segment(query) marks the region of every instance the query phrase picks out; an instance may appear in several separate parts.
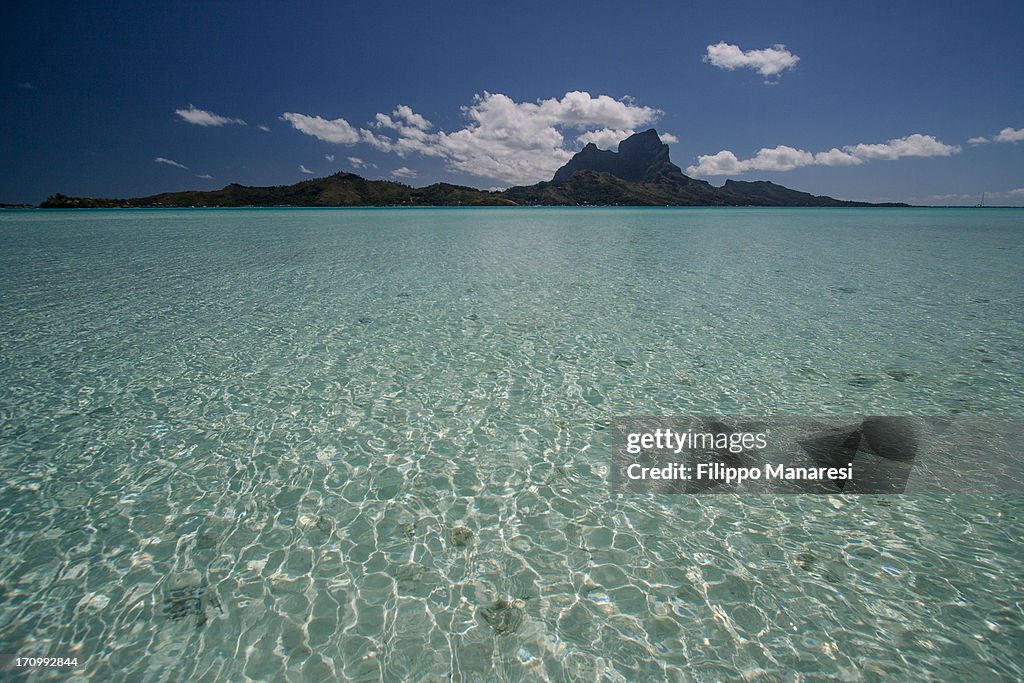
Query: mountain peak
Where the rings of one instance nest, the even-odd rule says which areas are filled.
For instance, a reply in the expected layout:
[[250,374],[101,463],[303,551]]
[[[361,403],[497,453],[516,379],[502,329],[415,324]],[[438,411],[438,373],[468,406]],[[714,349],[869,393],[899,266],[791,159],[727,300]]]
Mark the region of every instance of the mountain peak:
[[660,137],[655,128],[650,128],[642,132],[634,133],[625,140],[646,141],[653,140],[658,144],[662,144]]
[[553,181],[565,181],[578,171],[593,171],[607,173],[627,181],[637,183],[651,183],[670,175],[674,183],[690,181],[669,159],[669,146],[662,142],[654,127],[642,132],[636,133],[621,141],[616,152],[598,149],[595,144],[589,143],[566,164],[555,173]]

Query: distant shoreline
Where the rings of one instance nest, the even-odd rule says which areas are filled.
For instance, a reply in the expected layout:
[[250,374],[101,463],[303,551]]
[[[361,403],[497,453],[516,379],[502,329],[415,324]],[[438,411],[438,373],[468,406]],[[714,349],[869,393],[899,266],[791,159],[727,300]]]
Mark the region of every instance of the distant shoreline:
[[979,207],[971,205],[897,205],[823,206],[785,206],[781,205],[765,206],[752,205],[732,206],[710,205],[668,205],[662,206],[601,204],[567,205],[443,205],[315,206],[271,205],[211,206],[142,206],[45,207],[37,205],[0,205],[0,211],[39,211],[48,212],[71,211],[142,211],[165,210],[171,211],[192,210],[280,210],[285,209],[308,210],[426,209],[840,209],[898,209],[1021,210],[1024,206],[991,206]]
[[133,198],[93,198],[53,194],[40,204],[42,208],[270,207],[281,207],[532,206],[781,206],[785,207],[862,206],[909,206],[900,202],[876,203],[843,200],[803,192],[766,181],[742,181],[727,179],[721,187],[687,176],[670,160],[669,146],[662,142],[655,128],[628,136],[618,144],[618,151],[600,150],[591,142],[554,173],[552,180],[498,190],[483,190],[442,181],[420,188],[389,180],[373,180],[345,171],[288,185],[250,186],[232,183],[217,190],[168,192]]

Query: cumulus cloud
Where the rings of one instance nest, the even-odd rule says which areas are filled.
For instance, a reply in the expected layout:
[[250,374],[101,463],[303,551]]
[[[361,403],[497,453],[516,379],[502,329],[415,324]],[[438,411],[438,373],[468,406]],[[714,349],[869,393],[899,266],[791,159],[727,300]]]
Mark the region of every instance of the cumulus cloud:
[[615,150],[619,142],[636,132],[632,130],[620,130],[605,128],[600,130],[588,131],[580,135],[575,138],[577,142],[583,145],[594,143],[599,149],[611,150]]
[[994,142],[1017,142],[1024,141],[1024,128],[1020,129],[1015,129],[1008,127],[1002,130],[998,135],[994,137]]
[[330,120],[298,113],[286,113],[281,117],[299,131],[325,141],[348,145],[366,143],[380,151],[394,153],[401,157],[415,154],[443,159],[448,169],[511,184],[526,184],[547,179],[572,156],[573,151],[565,147],[567,133],[571,141],[578,142],[588,131],[607,145],[612,136],[608,131],[627,132],[652,123],[662,114],[660,110],[636,104],[631,98],[615,99],[606,95],[595,97],[586,92],[574,91],[561,97],[531,102],[517,102],[504,94],[484,92],[462,109],[467,125],[452,132],[436,129],[432,123],[406,105],[399,105],[389,114],[378,113],[369,128],[356,128],[343,119]]
[[772,170],[787,171],[814,163],[814,155],[808,152],[783,145],[780,145],[773,149],[765,148],[758,151],[754,158],[750,160],[752,168],[763,170]]
[[913,134],[902,138],[892,139],[885,143],[846,145],[842,149],[834,148],[825,152],[813,153],[783,145],[772,148],[763,148],[749,159],[741,160],[731,151],[723,150],[713,155],[698,156],[698,163],[687,168],[687,174],[698,176],[738,175],[748,171],[787,171],[806,166],[835,166],[858,165],[870,160],[893,160],[904,157],[920,157],[949,156],[960,151],[961,147],[944,144],[931,135]]
[[213,176],[209,174],[201,174],[196,176],[199,177],[197,178],[208,180],[212,180]]
[[864,163],[864,159],[848,152],[835,148],[833,148],[826,152],[819,152],[814,155],[814,161],[817,165],[830,166],[839,166],[858,165]]
[[304,174],[313,174],[314,172],[306,167],[302,164],[300,164],[298,168],[299,171]]
[[175,114],[185,121],[191,124],[207,127],[221,127],[227,125],[246,125],[246,121],[236,118],[225,117],[209,111],[199,109],[190,104],[188,109],[179,109],[175,110]]
[[187,166],[173,160],[166,158],[162,157],[158,157],[153,160],[157,163],[164,164],[183,169],[187,169]]
[[872,144],[861,144],[843,147],[844,150],[860,158],[892,160],[907,156],[929,157],[934,156],[948,156],[960,151],[960,147],[956,146],[946,145],[930,135],[913,134],[902,138],[890,140],[886,143]]
[[296,130],[324,141],[339,144],[355,144],[361,141],[360,131],[350,125],[345,119],[341,118],[330,120],[325,119],[319,116],[310,116],[298,113],[286,112],[279,117],[293,126]]
[[258,129],[264,132],[270,132],[270,130],[269,126],[262,124],[261,124],[257,126]]
[[414,178],[418,175],[416,170],[403,166],[392,171],[391,174],[393,177],[404,178]]
[[[633,129],[620,130],[620,129],[605,128],[598,130],[588,131],[576,136],[575,140],[582,145],[593,143],[600,149],[615,150],[621,141],[635,133]],[[670,133],[660,133],[659,136],[663,143],[676,143],[679,141],[678,137]]]
[[785,45],[777,44],[772,47],[758,50],[743,50],[738,46],[722,41],[716,44],[707,46],[703,61],[724,70],[733,71],[740,68],[750,68],[766,78],[775,77],[788,69],[793,69],[799,61],[799,57],[786,49]]
[[687,168],[687,173],[692,176],[738,175],[749,169],[749,162],[741,162],[733,152],[728,150],[722,150],[715,154],[698,156],[698,164]]
[[415,137],[432,128],[433,124],[421,115],[417,114],[408,105],[398,105],[390,116],[379,112],[376,116],[374,125],[379,128],[387,128],[395,130],[405,135]]
[[1015,129],[1011,127],[1006,127],[997,134],[990,137],[981,136],[969,138],[968,143],[973,145],[984,144],[994,142],[1017,142],[1024,141],[1024,128],[1019,129]]
[[1015,197],[1020,196],[1024,196],[1024,188],[1017,188],[1019,189],[1009,190],[1008,194]]
[[358,168],[362,168],[367,166],[366,162],[360,158],[352,156],[346,157],[351,166]]
[[325,154],[324,157],[328,162],[334,162],[335,160],[335,155],[331,154]]

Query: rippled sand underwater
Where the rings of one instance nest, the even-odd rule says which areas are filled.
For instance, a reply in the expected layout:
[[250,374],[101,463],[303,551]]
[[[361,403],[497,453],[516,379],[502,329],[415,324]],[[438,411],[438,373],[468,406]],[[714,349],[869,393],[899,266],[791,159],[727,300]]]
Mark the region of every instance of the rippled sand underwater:
[[610,420],[617,415],[847,415],[870,414],[1019,415],[1024,396],[1023,211],[501,209],[497,210],[279,210],[8,212],[0,214],[0,522],[0,653],[82,657],[87,665],[76,674],[31,674],[28,680],[429,680],[1019,680],[1023,675],[1022,496],[618,496],[606,482]]

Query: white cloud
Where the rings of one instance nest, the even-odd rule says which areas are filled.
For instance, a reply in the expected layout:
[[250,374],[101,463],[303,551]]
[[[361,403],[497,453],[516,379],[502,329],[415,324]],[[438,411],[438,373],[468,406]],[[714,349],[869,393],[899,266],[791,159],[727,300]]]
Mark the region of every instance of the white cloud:
[[931,135],[913,134],[905,137],[890,140],[886,143],[848,145],[840,149],[834,148],[826,152],[813,153],[782,145],[772,148],[762,148],[751,159],[741,160],[730,150],[722,150],[716,154],[699,156],[697,164],[687,168],[687,174],[698,176],[738,175],[748,171],[786,171],[806,166],[825,166],[858,165],[874,159],[891,160],[909,156],[920,157],[947,156],[960,152],[961,147],[943,144]]
[[331,154],[325,154],[324,157],[328,162],[334,162],[335,160],[335,155]]
[[462,128],[451,132],[435,130],[432,123],[405,105],[400,105],[390,114],[377,114],[372,126],[382,132],[378,134],[366,128],[356,128],[343,119],[326,120],[320,117],[288,112],[281,117],[299,131],[325,141],[349,145],[365,142],[380,151],[395,153],[401,157],[414,154],[441,158],[450,170],[511,184],[526,184],[548,179],[574,152],[566,147],[566,131],[574,141],[589,131],[630,131],[653,122],[662,114],[659,110],[635,104],[629,97],[617,100],[605,95],[594,97],[585,92],[568,92],[563,97],[529,102],[517,102],[505,95],[486,92],[474,97],[472,104],[461,108],[468,123]]
[[783,145],[780,145],[773,149],[765,148],[758,151],[754,158],[750,160],[751,168],[758,170],[766,170],[787,171],[814,163],[814,155],[808,152]]
[[261,124],[257,126],[258,129],[264,132],[270,132],[271,129],[267,125]]
[[1019,188],[1017,189],[1011,190],[1007,193],[1012,196],[1024,196],[1024,188]]
[[786,49],[785,45],[777,44],[772,47],[759,50],[742,50],[739,46],[730,44],[723,41],[716,44],[707,46],[703,61],[719,68],[731,71],[741,68],[751,68],[766,78],[779,75],[785,70],[794,68],[801,58]]
[[314,172],[306,167],[302,164],[300,164],[298,168],[299,171],[304,174],[313,174]]
[[246,125],[245,121],[237,118],[231,118],[222,116],[209,111],[198,109],[190,104],[188,109],[179,109],[175,110],[176,115],[185,121],[191,124],[207,127],[219,127],[227,125]]
[[707,176],[724,175],[738,175],[750,170],[769,171],[787,171],[804,166],[817,165],[833,166],[840,165],[850,165],[864,163],[860,159],[834,148],[828,151],[816,154],[784,145],[780,145],[774,148],[762,148],[751,159],[741,160],[730,150],[722,150],[716,154],[698,157],[698,165],[688,167],[687,172],[691,175]]
[[698,155],[698,165],[687,167],[687,173],[692,176],[738,175],[749,169],[738,158],[734,153],[728,150],[722,150],[714,155]]
[[998,135],[994,137],[994,141],[999,142],[1017,142],[1024,141],[1024,128],[1020,129],[1015,129],[1008,127],[1002,130]]
[[390,148],[390,140],[386,138],[380,138],[371,131],[354,127],[343,118],[328,120],[318,116],[310,116],[298,113],[286,112],[279,118],[289,123],[298,131],[324,141],[337,144],[352,145],[362,142],[371,144],[379,148]]
[[[588,131],[576,136],[575,140],[582,145],[593,143],[600,149],[611,150],[617,149],[618,143],[636,132],[632,129],[623,129],[604,128],[599,130]],[[669,133],[660,133],[659,136],[662,142],[667,143],[676,143],[679,141],[678,137]]]
[[872,144],[860,144],[852,146],[844,146],[844,150],[860,158],[892,160],[907,156],[929,157],[934,156],[948,156],[960,151],[960,147],[947,145],[929,135],[913,134],[902,138],[890,140],[886,143]]
[[957,200],[963,200],[972,196],[960,193],[947,193],[945,194],[935,194],[924,197],[923,199],[930,201],[943,201],[945,202]]
[[980,136],[969,138],[968,143],[974,145],[996,142],[1017,142],[1024,141],[1024,128],[1019,129],[1015,129],[1011,127],[1006,127],[997,134],[990,137]]
[[391,176],[401,178],[415,178],[417,175],[417,171],[403,166],[396,169],[391,172]]
[[350,156],[346,158],[352,167],[358,168],[362,168],[367,166],[366,162],[359,158],[354,156]]
[[155,162],[172,166],[183,169],[187,169],[187,166],[173,160],[166,158],[162,157],[158,157],[154,159]]
[[197,175],[198,178],[208,180],[212,180],[213,176],[209,174],[200,174],[202,175]]
[[309,116],[302,114],[286,112],[280,118],[293,126],[296,130],[324,141],[340,144],[355,144],[361,141],[360,133],[343,118],[328,120],[318,116]]
[[621,130],[605,128],[600,130],[588,131],[574,138],[579,144],[584,145],[591,143],[595,144],[598,148],[608,150],[613,150],[617,149],[618,143],[624,139],[634,134],[633,129]]
[[[540,116],[554,123],[582,129],[588,127],[633,128],[651,122],[660,116],[662,112],[652,108],[637,105],[628,96],[619,101],[606,95],[592,97],[588,92],[574,91],[565,94],[561,100],[553,98],[541,101],[537,105],[522,103],[515,106],[522,112],[539,112]],[[480,103],[488,102],[488,92],[481,98],[477,98]],[[492,95],[489,99],[502,98],[506,98],[502,95]]]
[[379,112],[376,116],[374,125],[379,128],[387,128],[396,130],[407,136],[416,137],[433,127],[433,124],[421,115],[417,114],[408,105],[398,105],[390,116]]
[[863,159],[848,152],[840,150],[836,148],[833,148],[826,152],[819,152],[814,155],[814,161],[816,165],[831,166],[858,165],[864,163]]

